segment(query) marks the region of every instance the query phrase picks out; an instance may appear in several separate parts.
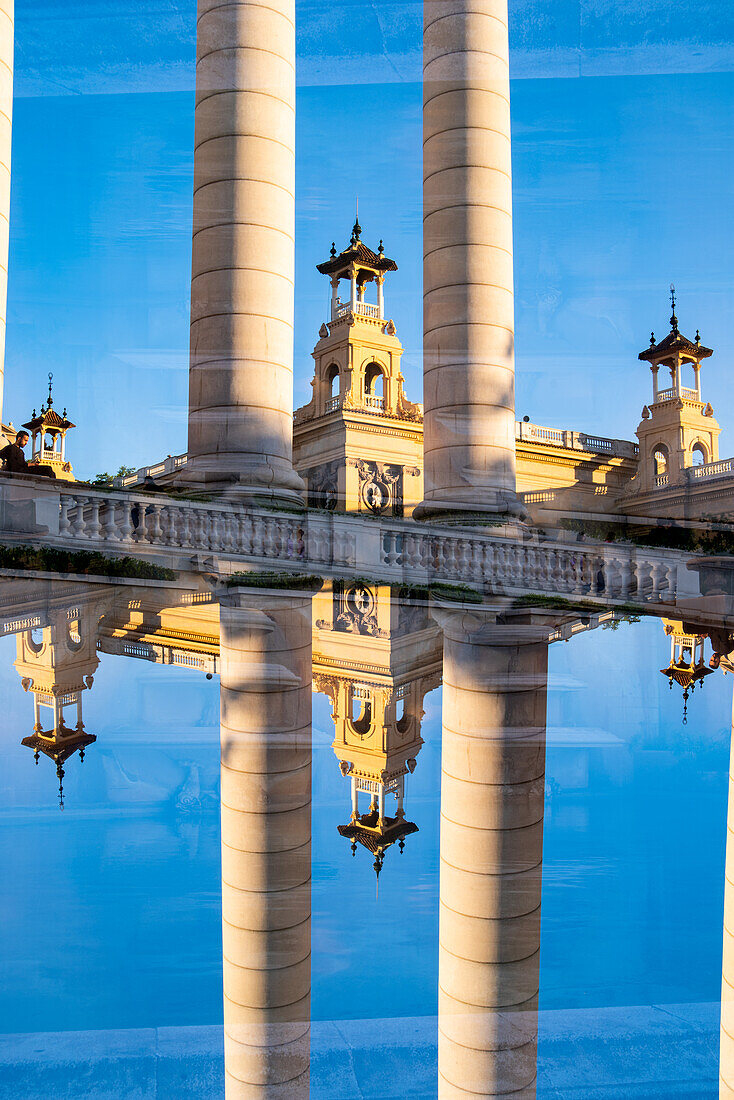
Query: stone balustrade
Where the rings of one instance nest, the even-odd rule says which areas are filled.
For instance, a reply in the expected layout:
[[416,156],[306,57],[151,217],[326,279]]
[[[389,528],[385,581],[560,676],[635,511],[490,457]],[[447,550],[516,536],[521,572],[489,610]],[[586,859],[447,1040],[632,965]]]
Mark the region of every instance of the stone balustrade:
[[721,476],[730,476],[734,470],[734,459],[721,460],[688,468],[686,472],[688,479],[696,481]]
[[598,454],[636,459],[639,453],[639,446],[631,441],[594,436],[566,429],[553,428],[522,421],[516,421],[515,430],[515,441],[557,446],[566,449]]
[[[51,483],[32,485],[48,534],[40,532],[31,512],[0,512],[0,516],[15,515],[14,523],[1,522],[0,537],[18,542],[39,541],[46,545],[152,558],[178,569],[212,568],[227,573],[249,564],[262,568],[348,577],[358,575],[408,586],[438,582],[467,584],[479,590],[512,597],[534,592],[573,598],[596,597],[606,602],[674,602],[681,575],[696,586],[695,578],[685,570],[690,554],[618,543],[605,544],[545,539],[537,534],[506,527],[488,529],[423,526],[410,520],[349,515],[313,510],[301,514],[261,510],[243,505],[176,500],[161,494],[137,494],[54,487]],[[30,479],[3,479],[0,494],[9,486],[30,485]]]

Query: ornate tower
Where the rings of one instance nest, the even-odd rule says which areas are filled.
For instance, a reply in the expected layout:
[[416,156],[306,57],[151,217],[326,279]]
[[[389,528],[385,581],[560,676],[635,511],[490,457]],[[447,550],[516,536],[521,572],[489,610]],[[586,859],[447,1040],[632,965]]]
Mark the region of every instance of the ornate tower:
[[[640,452],[636,492],[641,493],[682,483],[685,478],[684,470],[696,465],[707,464],[718,460],[718,438],[721,429],[713,416],[712,405],[702,402],[700,374],[702,360],[711,356],[712,350],[702,345],[698,331],[694,342],[680,333],[675,308],[675,289],[671,286],[672,314],[670,320],[671,330],[663,340],[656,344],[653,332],[649,347],[639,354],[639,359],[650,364],[653,384],[651,404],[643,409],[642,419],[637,431]],[[692,386],[683,386],[685,369],[692,371]],[[661,366],[670,372],[670,384],[659,378]]]
[[42,405],[38,417],[34,408],[32,419],[22,426],[31,433],[32,455],[29,461],[30,466],[42,466],[50,468],[57,478],[68,481],[75,481],[71,464],[66,459],[66,433],[76,426],[66,417],[66,408],[61,416],[54,410],[52,392],[53,374],[49,373],[49,385],[47,403]]
[[[59,805],[64,808],[63,792],[64,764],[78,751],[83,762],[85,749],[96,740],[96,736],[86,733],[82,717],[82,697],[85,690],[91,689],[99,660],[97,654],[97,625],[100,608],[81,605],[70,607],[56,607],[49,611],[49,625],[38,630],[29,630],[17,636],[17,657],[15,664],[25,691],[32,693],[34,701],[34,727],[32,735],[23,738],[22,745],[33,749],[37,764],[42,753],[56,763],[56,774],[59,781]],[[66,708],[72,708],[75,720],[67,725],[65,714]],[[43,714],[49,712],[49,722],[43,720]]]
[[419,830],[417,825],[407,819],[405,811],[405,778],[416,768],[416,759],[422,746],[421,727],[424,696],[440,683],[441,639],[435,623],[429,616],[425,598],[412,599],[409,593],[392,591],[389,586],[337,583],[317,595],[314,601],[315,625],[313,650],[314,689],[330,697],[334,726],[333,748],[342,775],[350,784],[350,814],[348,823],[338,826],[339,833],[350,841],[355,855],[358,843],[374,856],[373,868],[379,876],[387,849],[398,842],[401,852],[405,837]]
[[[317,266],[318,271],[331,279],[331,319],[322,325],[313,354],[315,362],[312,400],[294,414],[294,466],[307,485],[309,506],[398,516],[409,515],[422,496],[422,463],[423,409],[405,398],[400,364],[403,348],[396,335],[394,322],[385,315],[384,282],[386,273],[397,270],[396,263],[385,256],[382,241],[376,254],[361,241],[361,226],[356,221],[348,247],[338,255],[333,244],[329,260]],[[376,287],[376,302],[366,301],[366,287],[373,282]],[[343,301],[339,293],[342,279],[349,289]]]

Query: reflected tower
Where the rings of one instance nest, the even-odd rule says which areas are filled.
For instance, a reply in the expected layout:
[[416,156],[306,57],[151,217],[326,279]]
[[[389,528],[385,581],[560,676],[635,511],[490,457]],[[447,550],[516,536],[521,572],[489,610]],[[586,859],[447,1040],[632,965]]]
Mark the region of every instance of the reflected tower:
[[481,1096],[526,1098],[535,1097],[544,794],[547,676],[549,613],[498,613],[488,608],[442,609],[433,612],[444,632],[444,644],[440,867],[439,991],[439,1098]]
[[424,695],[440,684],[441,656],[441,634],[428,613],[426,597],[412,596],[408,590],[386,586],[336,581],[314,600],[314,689],[330,697],[334,726],[333,750],[350,791],[348,822],[338,827],[341,835],[351,841],[354,854],[359,844],[374,856],[374,869],[379,876],[387,849],[397,844],[402,852],[405,838],[419,828],[405,816],[405,777],[414,771],[422,744],[421,729]]
[[97,631],[102,608],[98,597],[91,602],[85,593],[79,593],[79,601],[69,607],[68,600],[49,607],[44,617],[47,625],[18,633],[16,640],[17,654],[15,665],[25,691],[32,694],[34,702],[34,720],[33,733],[22,740],[23,745],[33,750],[37,764],[42,754],[54,761],[59,784],[59,805],[64,809],[63,782],[65,774],[64,765],[77,751],[82,762],[86,748],[96,741],[96,736],[86,732],[83,720],[83,693],[92,688],[94,675],[99,664],[97,653]]
[[311,850],[311,594],[230,589],[220,596],[221,656],[221,774],[224,1013],[226,1093],[228,1100],[261,1097],[271,1100],[307,1100],[309,1094]]

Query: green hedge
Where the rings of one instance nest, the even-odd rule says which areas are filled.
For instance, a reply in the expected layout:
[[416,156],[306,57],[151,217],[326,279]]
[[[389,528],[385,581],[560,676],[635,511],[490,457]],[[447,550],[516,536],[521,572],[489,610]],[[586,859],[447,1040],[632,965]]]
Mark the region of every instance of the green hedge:
[[0,544],[0,568],[125,578],[161,580],[176,580],[176,572],[147,561],[131,557],[111,558],[96,552],[79,551],[75,552],[47,547],[37,547]]

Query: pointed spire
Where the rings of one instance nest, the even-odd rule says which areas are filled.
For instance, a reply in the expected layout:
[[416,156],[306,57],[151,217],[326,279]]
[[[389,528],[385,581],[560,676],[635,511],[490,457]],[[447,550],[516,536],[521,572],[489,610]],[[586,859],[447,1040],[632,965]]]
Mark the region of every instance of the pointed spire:
[[653,330],[651,333],[650,341],[650,345],[653,346],[655,345],[655,335]]
[[700,332],[698,328],[697,328],[696,332],[695,339],[696,344],[700,344]]
[[49,381],[48,404],[49,410],[53,405],[52,389],[53,381],[53,373],[49,371],[48,377]]
[[384,244],[382,239],[380,239],[378,250],[378,254],[382,257],[384,254],[385,249],[384,248]]
[[63,780],[65,773],[60,761],[57,766],[57,776],[59,780],[59,807],[62,812],[64,809],[63,786]]
[[678,325],[678,320],[675,311],[676,302],[675,287],[671,282],[670,287],[672,312],[670,320],[671,328],[672,332],[677,335],[679,334]]
[[330,254],[333,259],[337,254],[335,243],[336,242],[332,242],[332,244]]

